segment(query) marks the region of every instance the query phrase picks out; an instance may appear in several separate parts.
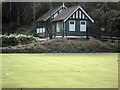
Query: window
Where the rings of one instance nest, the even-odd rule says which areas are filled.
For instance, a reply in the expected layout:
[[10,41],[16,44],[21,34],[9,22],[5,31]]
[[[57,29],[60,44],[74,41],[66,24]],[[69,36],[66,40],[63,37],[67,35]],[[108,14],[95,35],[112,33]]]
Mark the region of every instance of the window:
[[76,21],[73,20],[69,21],[69,31],[75,31],[75,22]]
[[38,27],[37,30],[37,34],[40,33],[40,29]]
[[60,32],[61,23],[59,22],[57,22],[56,27],[56,31],[59,32]]
[[45,28],[37,28],[37,34],[41,33],[45,33]]
[[84,31],[85,33],[86,29],[86,21],[80,21],[80,31]]
[[54,19],[58,14],[57,12],[54,16]]
[[74,21],[71,21],[70,24],[74,24]]
[[58,11],[60,12],[59,13],[63,10],[62,9]]
[[85,22],[81,22],[82,25],[85,25]]

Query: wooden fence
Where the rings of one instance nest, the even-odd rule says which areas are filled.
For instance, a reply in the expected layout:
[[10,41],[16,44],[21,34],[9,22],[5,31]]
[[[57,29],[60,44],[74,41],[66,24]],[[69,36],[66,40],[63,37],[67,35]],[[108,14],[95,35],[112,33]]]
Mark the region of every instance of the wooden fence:
[[91,36],[94,37],[102,41],[107,41],[116,42],[120,43],[120,38],[119,37],[115,37],[103,36]]

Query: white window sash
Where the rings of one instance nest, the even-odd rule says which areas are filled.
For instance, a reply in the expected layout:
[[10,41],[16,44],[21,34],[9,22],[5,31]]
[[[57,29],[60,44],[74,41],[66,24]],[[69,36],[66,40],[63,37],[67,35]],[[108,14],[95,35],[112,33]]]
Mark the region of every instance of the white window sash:
[[62,23],[58,22],[57,21],[56,27],[56,31],[59,32],[60,32],[60,27],[61,25],[60,24]]
[[[70,20],[69,23],[69,31],[75,31],[75,20]],[[70,25],[70,22],[74,22],[73,26],[71,23]]]
[[[86,31],[86,21],[80,21],[80,31]],[[81,22],[85,22],[85,25],[82,25]]]

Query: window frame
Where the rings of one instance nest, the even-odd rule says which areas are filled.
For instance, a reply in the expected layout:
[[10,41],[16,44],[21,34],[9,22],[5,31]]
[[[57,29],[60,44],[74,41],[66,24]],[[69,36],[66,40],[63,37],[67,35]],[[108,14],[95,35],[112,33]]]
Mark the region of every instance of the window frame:
[[[81,30],[81,25],[85,25],[85,28],[87,29],[87,25],[86,27],[87,23],[87,21],[81,21],[80,22],[80,32],[85,32],[87,31],[85,30]],[[85,24],[81,24],[82,22],[86,23]]]
[[61,22],[57,22],[56,25],[56,32],[60,32],[61,30]]
[[[75,20],[70,20],[69,23],[69,31],[75,31],[75,26],[76,24]],[[73,22],[74,22],[74,30],[71,30],[70,27],[70,23]]]

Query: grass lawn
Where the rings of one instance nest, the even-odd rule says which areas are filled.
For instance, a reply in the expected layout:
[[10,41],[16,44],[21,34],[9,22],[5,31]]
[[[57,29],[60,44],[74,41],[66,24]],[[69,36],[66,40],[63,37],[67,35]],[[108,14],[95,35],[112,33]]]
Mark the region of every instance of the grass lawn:
[[3,88],[117,88],[118,86],[118,54],[116,53],[74,53],[68,54],[62,53],[64,54],[2,54],[3,59],[2,64],[3,62],[3,71],[2,75],[3,83]]

